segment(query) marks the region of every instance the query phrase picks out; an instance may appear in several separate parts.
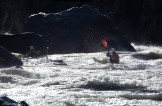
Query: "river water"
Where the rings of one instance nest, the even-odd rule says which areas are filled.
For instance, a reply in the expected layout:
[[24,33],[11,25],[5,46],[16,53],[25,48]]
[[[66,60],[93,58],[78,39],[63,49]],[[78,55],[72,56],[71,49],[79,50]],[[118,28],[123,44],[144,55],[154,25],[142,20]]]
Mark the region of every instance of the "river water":
[[[16,101],[25,101],[31,106],[162,106],[162,56],[162,47],[155,46],[151,46],[137,45],[133,44],[138,53],[126,52],[118,52],[120,57],[120,64],[102,64],[94,61],[93,57],[100,59],[106,58],[106,52],[90,53],[59,54],[55,55],[50,55],[42,57],[35,59],[23,59],[24,64],[23,69],[13,67],[0,69],[0,96],[7,96],[12,99]],[[59,65],[53,60],[62,60],[68,65]],[[154,52],[158,56],[150,57],[147,53]],[[139,53],[144,54],[143,55],[132,56]]]

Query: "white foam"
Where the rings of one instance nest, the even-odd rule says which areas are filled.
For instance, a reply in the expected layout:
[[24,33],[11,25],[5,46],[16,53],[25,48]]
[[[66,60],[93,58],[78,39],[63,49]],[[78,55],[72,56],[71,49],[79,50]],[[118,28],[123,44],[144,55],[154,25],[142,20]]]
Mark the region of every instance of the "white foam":
[[[23,69],[17,69],[13,68],[0,69],[0,95],[6,95],[11,98],[17,101],[25,100],[30,106],[49,106],[60,105],[58,106],[72,105],[105,106],[110,106],[114,105],[118,106],[131,105],[140,105],[155,106],[160,106],[160,103],[155,100],[149,99],[150,100],[143,99],[139,96],[140,100],[132,99],[130,100],[120,96],[128,94],[131,95],[138,93],[141,95],[144,93],[139,89],[129,90],[130,89],[124,90],[119,89],[118,91],[104,89],[99,91],[91,89],[79,88],[77,87],[81,85],[86,85],[87,81],[92,82],[95,84],[99,84],[104,86],[110,82],[129,88],[131,86],[142,86],[146,88],[145,94],[155,95],[149,92],[156,90],[158,92],[162,92],[162,78],[161,71],[162,67],[161,62],[162,59],[148,60],[142,60],[133,58],[131,53],[124,54],[120,53],[120,60],[121,64],[115,64],[111,65],[110,63],[104,64],[97,63],[91,58],[95,57],[99,59],[107,58],[106,56],[106,52],[100,52],[96,53],[77,53],[69,54],[49,55],[47,59],[56,60],[63,60],[68,66],[58,65],[54,65],[52,61],[49,61],[44,57],[36,59],[24,59],[24,64]],[[138,52],[149,53],[147,52],[155,51],[162,54],[162,47],[152,46],[137,45],[133,45],[137,50]]]

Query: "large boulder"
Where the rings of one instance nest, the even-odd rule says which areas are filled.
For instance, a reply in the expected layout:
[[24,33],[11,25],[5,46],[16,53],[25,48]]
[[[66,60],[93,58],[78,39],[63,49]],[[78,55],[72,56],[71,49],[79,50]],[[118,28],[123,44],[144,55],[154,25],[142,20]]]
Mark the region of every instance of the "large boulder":
[[17,66],[22,66],[23,65],[23,61],[22,63],[21,59],[17,58],[15,55],[11,54],[8,50],[1,46],[0,47],[0,67],[4,67]]
[[48,47],[50,43],[44,39],[41,35],[31,32],[24,32],[26,33],[12,34],[8,34],[10,35],[4,34],[0,34],[0,45],[4,47],[10,51],[11,52],[19,53],[24,54],[24,55],[29,53],[30,51],[30,46],[33,46],[35,51],[39,52],[38,56],[39,55],[43,55],[46,54],[47,50],[47,45]]
[[113,23],[111,19],[98,11],[98,10],[90,6],[84,5],[86,6],[78,7],[74,7],[58,13],[52,13],[48,14],[44,13],[32,14],[34,15],[29,16],[28,21],[25,28],[25,31],[35,32],[40,34],[44,36],[44,37],[52,42],[52,46],[49,52],[52,53],[64,53],[85,52],[94,52],[103,51],[108,49],[110,48],[104,48],[101,41],[104,39],[108,41],[108,43],[109,47],[113,47],[117,49],[118,50],[122,50],[135,51],[135,49],[131,45],[122,35],[113,25]]

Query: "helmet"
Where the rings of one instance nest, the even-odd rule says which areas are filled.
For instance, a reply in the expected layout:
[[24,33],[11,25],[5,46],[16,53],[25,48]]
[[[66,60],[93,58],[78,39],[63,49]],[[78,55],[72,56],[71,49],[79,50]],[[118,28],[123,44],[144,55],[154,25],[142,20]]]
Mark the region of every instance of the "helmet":
[[114,48],[111,48],[111,51],[112,53],[116,51]]
[[30,50],[34,50],[34,46],[30,46]]

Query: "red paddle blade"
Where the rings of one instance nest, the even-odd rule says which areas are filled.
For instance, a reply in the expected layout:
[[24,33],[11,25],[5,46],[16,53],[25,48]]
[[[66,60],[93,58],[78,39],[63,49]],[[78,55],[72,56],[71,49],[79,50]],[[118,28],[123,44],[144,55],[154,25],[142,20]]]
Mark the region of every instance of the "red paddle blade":
[[105,48],[109,47],[108,46],[108,44],[106,40],[102,40],[102,42]]

